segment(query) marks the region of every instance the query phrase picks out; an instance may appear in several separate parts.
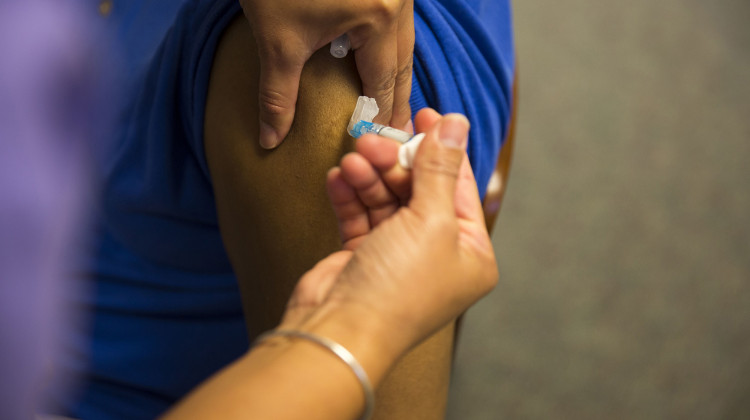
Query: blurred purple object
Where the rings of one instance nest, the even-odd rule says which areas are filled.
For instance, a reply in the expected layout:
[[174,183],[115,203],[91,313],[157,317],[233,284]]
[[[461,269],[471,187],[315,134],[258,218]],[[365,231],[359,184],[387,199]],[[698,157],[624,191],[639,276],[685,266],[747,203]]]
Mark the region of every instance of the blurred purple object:
[[[93,13],[86,16],[79,3],[59,0],[0,0],[0,177],[0,419],[33,418],[42,394],[53,380],[55,356],[59,353],[57,338],[68,325],[70,313],[62,308],[62,293],[75,292],[77,285],[70,273],[77,254],[73,243],[79,236],[84,216],[88,215],[90,188],[88,178],[90,147],[97,123],[97,88],[94,49],[92,45]],[[89,1],[93,12],[97,6]]]

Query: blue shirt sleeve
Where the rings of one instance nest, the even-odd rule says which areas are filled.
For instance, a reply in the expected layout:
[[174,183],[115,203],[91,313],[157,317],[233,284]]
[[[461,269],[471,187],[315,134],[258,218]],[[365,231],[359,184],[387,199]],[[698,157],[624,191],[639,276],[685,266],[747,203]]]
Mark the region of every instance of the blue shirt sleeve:
[[480,195],[483,197],[495,166],[500,149],[507,135],[510,118],[514,64],[514,54],[510,8],[509,2],[504,0],[415,0],[415,22],[416,40],[414,62],[414,78],[411,104],[414,112],[428,105],[442,113],[456,112],[466,115],[472,124],[467,152],[476,177]]

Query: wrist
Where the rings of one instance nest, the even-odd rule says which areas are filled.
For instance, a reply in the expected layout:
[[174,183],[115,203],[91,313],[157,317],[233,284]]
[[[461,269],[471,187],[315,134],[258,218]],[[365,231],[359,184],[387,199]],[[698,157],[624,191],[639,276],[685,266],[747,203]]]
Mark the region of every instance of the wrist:
[[[374,405],[374,390],[366,373],[351,353],[338,343],[323,336],[294,329],[285,329],[281,327],[259,336],[251,350],[237,365],[244,366],[241,373],[235,369],[234,373],[245,380],[263,383],[264,391],[268,393],[269,400],[278,397],[282,398],[284,404],[297,407],[298,412],[282,410],[278,412],[270,411],[262,404],[255,404],[256,415],[244,418],[270,418],[287,419],[298,418],[300,412],[307,412],[310,419],[353,418],[356,413],[361,413],[360,419],[369,419]],[[272,410],[279,411],[277,402],[270,404]],[[308,390],[300,394],[299,389]],[[262,375],[269,379],[261,380]]]
[[309,318],[299,326],[299,330],[325,337],[334,341],[345,347],[358,360],[369,376],[373,386],[377,386],[391,367],[408,349],[409,345],[400,340],[398,332],[394,330],[393,326],[385,322],[365,307],[352,303],[328,302],[323,305]]

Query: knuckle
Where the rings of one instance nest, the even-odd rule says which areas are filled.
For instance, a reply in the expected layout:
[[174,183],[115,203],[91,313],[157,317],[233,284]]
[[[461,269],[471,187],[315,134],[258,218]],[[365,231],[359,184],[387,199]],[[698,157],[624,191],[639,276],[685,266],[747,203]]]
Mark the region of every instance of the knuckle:
[[460,161],[457,162],[450,150],[444,150],[439,153],[432,153],[424,157],[424,159],[420,166],[421,170],[426,172],[455,179],[457,179],[459,174],[459,167]]
[[286,70],[295,69],[301,67],[306,60],[308,49],[304,42],[300,42],[294,35],[278,35],[264,39],[258,44],[261,60],[267,63],[271,63],[275,66]]
[[398,18],[401,8],[401,0],[373,0],[372,3],[373,13],[377,16],[382,20],[387,21],[392,21]]
[[396,69],[394,66],[393,70],[377,77],[376,78],[373,83],[363,84],[365,95],[375,97],[380,108],[380,110],[376,121],[381,121],[385,123],[389,122],[393,114],[393,107],[395,96],[395,81]]
[[410,81],[412,76],[413,70],[413,54],[409,54],[409,58],[397,71],[395,75],[395,79],[396,83],[405,83]]
[[289,69],[301,67],[310,53],[310,49],[306,42],[297,31],[287,25],[275,25],[268,22],[261,27],[253,28],[253,35],[256,41],[261,67],[272,65],[275,68]]
[[284,114],[291,109],[289,98],[282,93],[274,90],[263,90],[259,96],[259,103],[262,113],[272,116],[279,116]]
[[393,91],[395,87],[396,83],[396,79],[398,75],[398,69],[394,67],[388,71],[384,72],[377,77],[372,86],[374,90],[380,94],[380,96],[389,97],[389,95],[393,95]]

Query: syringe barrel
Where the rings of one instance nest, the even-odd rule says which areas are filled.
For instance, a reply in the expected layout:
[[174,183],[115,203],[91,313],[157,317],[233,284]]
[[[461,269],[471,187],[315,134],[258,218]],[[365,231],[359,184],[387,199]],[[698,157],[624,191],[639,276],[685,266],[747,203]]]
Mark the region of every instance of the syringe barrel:
[[379,135],[404,143],[411,139],[412,135],[407,132],[390,127],[385,126],[378,131]]

